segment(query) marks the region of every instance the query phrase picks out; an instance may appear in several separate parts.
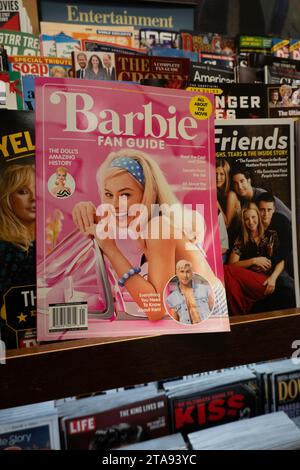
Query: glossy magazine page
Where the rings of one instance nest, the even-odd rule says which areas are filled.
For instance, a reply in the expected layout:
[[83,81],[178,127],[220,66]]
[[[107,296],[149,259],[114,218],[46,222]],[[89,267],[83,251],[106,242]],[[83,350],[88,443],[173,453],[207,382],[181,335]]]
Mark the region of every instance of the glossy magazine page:
[[32,111],[3,110],[0,113],[1,128],[0,133],[0,270],[0,325],[1,339],[5,344],[7,349],[30,347],[36,345],[36,288],[35,255],[36,250],[35,231],[36,211],[35,188],[35,117]]
[[295,198],[294,124],[291,119],[241,119],[216,121],[215,130],[218,201],[223,217],[226,222],[229,248],[223,256],[225,282],[229,312],[230,316],[240,316],[242,322],[244,315],[289,309],[299,307],[299,279],[297,257],[297,228]]
[[213,105],[213,97],[201,93],[146,87],[140,85],[84,80],[40,78],[36,80],[37,120],[37,186],[38,220],[37,224],[38,332],[40,340],[52,340],[87,337],[228,331],[229,325],[224,286],[216,206]]

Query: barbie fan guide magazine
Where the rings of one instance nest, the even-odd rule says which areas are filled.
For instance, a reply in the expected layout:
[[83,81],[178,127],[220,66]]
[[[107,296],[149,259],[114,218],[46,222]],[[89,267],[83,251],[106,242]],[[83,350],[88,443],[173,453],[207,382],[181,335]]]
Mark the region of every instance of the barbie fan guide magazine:
[[40,78],[36,80],[37,122],[37,201],[38,207],[37,236],[37,308],[39,340],[55,340],[88,337],[134,336],[160,334],[230,331],[224,285],[217,216],[214,143],[213,97],[201,93],[112,82]]

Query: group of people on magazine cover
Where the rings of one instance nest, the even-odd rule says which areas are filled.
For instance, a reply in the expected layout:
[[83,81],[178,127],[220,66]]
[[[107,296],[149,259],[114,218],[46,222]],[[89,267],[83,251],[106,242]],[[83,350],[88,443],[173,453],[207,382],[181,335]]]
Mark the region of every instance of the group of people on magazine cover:
[[216,165],[216,177],[219,219],[226,290],[229,313],[233,315],[240,315],[255,312],[260,312],[295,306],[295,290],[293,276],[291,211],[282,200],[262,188],[253,186],[253,178],[249,170],[239,164],[231,167],[226,159],[218,158]]
[[280,84],[280,86],[269,89],[269,108],[291,107],[295,107],[300,106],[300,91],[299,87],[293,87],[286,83]]
[[86,79],[101,80],[116,80],[116,75],[113,55],[108,53],[97,53],[89,54],[89,58],[87,53],[83,52],[77,53],[76,62],[76,78]]

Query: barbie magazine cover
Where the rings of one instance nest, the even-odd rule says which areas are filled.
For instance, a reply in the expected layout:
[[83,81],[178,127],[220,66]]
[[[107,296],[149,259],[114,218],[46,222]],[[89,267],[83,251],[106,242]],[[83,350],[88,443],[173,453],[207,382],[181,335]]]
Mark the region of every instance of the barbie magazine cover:
[[204,94],[121,83],[84,80],[38,78],[36,82],[37,120],[37,196],[38,210],[37,231],[38,335],[40,340],[55,340],[88,337],[134,336],[160,334],[229,331],[229,326],[218,227],[215,174],[213,97]]

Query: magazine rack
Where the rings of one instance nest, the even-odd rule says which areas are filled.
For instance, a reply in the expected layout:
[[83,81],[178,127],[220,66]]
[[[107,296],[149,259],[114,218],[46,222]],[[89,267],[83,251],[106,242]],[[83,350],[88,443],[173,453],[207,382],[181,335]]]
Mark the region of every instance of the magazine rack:
[[14,350],[8,351],[5,365],[0,365],[0,406],[4,408],[47,400],[137,384],[187,374],[291,356],[296,351],[292,347],[293,342],[300,339],[300,309],[289,310],[244,316],[242,324],[237,316],[232,322],[232,333],[175,335],[135,338],[108,338],[62,342],[43,345],[26,350]]
[[[46,344],[26,350],[12,350],[7,352],[6,364],[0,366],[0,407],[4,408],[98,391],[116,387],[122,387],[175,376],[223,368],[243,364],[291,356],[295,351],[292,347],[293,342],[300,339],[300,309],[287,310],[246,316],[241,319],[237,317],[231,320],[232,333],[175,335],[136,338],[92,339]],[[196,23],[198,23],[203,0],[157,0],[172,4],[196,5]],[[23,0],[23,2],[33,5],[31,0]]]

